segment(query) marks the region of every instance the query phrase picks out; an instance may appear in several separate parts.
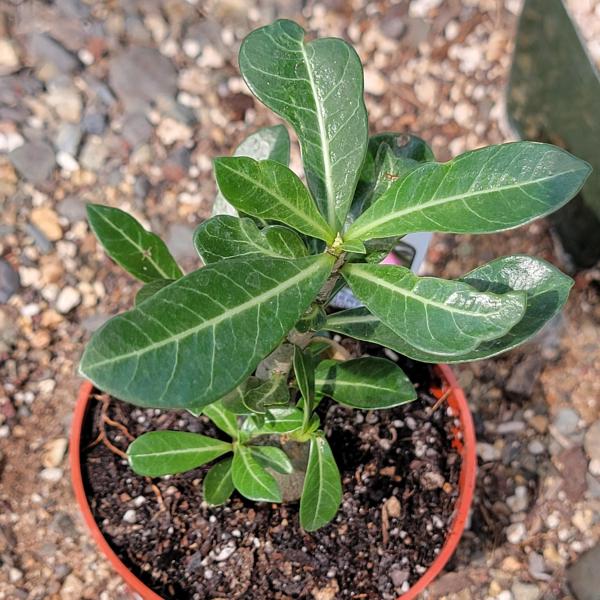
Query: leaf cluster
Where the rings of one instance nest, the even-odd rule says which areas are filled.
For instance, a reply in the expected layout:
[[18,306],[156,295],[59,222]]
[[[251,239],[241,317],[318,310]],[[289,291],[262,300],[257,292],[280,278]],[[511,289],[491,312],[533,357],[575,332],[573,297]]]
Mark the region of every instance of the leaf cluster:
[[[467,152],[446,163],[437,162],[426,142],[413,135],[386,132],[369,138],[360,59],[346,41],[330,38],[305,42],[302,27],[284,19],[250,33],[242,45],[238,63],[251,92],[293,128],[299,140],[307,185],[289,167],[290,139],[283,124],[258,130],[243,142],[232,157],[218,157],[214,163],[219,192],[213,217],[198,226],[193,243],[205,267],[184,275],[162,241],[116,207],[89,205],[89,223],[109,256],[144,283],[131,310],[113,318],[91,337],[79,370],[101,389],[135,405],[167,409],[182,408],[209,418],[231,441],[176,431],[149,432],[132,443],[127,453],[134,471],[153,477],[185,471],[219,459],[204,477],[205,500],[212,504],[224,503],[234,490],[255,501],[280,502],[285,499],[286,477],[298,471],[303,475],[300,520],[306,531],[319,528],[334,518],[342,498],[340,475],[316,410],[323,396],[355,409],[386,409],[416,399],[414,387],[395,361],[367,356],[349,359],[336,349],[335,334],[372,342],[423,362],[461,362],[491,357],[525,342],[562,308],[573,282],[544,260],[521,255],[499,258],[455,280],[420,277],[403,267],[377,264],[410,232],[490,233],[517,227],[557,210],[579,191],[590,171],[589,165],[555,146],[529,142],[502,144]],[[365,307],[338,312],[330,310],[330,300],[346,284]],[[287,450],[290,443],[308,447],[303,460],[293,460]]]

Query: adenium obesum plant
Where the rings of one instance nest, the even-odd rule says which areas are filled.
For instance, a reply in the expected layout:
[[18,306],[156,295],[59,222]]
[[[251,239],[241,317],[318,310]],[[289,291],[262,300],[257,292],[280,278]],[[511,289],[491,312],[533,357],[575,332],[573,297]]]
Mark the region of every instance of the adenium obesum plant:
[[[553,145],[526,142],[502,144],[468,152],[446,163],[437,163],[426,143],[414,136],[389,132],[369,138],[361,62],[352,48],[341,39],[320,39],[305,44],[302,27],[282,19],[250,34],[241,45],[239,60],[242,75],[254,95],[293,127],[300,143],[307,185],[288,168],[290,141],[284,126],[267,127],[251,135],[231,157],[217,158],[214,163],[219,192],[216,215],[197,227],[194,243],[205,266],[185,276],[161,240],[119,209],[95,205],[88,206],[90,224],[109,256],[143,282],[134,308],[111,319],[91,338],[81,362],[80,371],[99,388],[120,399],[142,407],[182,409],[207,416],[230,441],[188,432],[160,431],[146,433],[129,445],[128,456],[134,472],[152,477],[183,472],[217,460],[204,477],[204,497],[209,504],[223,504],[234,490],[254,501],[280,502],[300,496],[300,524],[310,532],[334,518],[342,498],[341,476],[315,410],[323,397],[359,409],[387,409],[416,399],[414,387],[395,361],[368,356],[346,360],[331,332],[377,344],[419,361],[456,363],[490,357],[517,346],[535,334],[564,305],[573,281],[543,260],[521,255],[496,259],[453,281],[417,276],[405,267],[379,264],[401,237],[411,232],[489,233],[513,228],[557,210],[578,192],[591,169],[587,164]],[[333,312],[329,300],[346,283],[365,307]],[[290,492],[292,478],[300,482],[301,495]]]

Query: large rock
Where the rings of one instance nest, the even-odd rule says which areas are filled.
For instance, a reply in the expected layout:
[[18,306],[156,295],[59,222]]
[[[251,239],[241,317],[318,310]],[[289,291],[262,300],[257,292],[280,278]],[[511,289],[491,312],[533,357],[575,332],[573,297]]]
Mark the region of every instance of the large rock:
[[28,51],[35,62],[39,64],[50,64],[57,73],[66,74],[72,73],[80,67],[80,61],[59,43],[51,37],[43,33],[34,32],[30,37],[28,43]]
[[109,83],[125,106],[129,110],[143,109],[158,102],[162,98],[172,99],[177,93],[177,73],[171,61],[162,55],[156,49],[137,47],[131,47],[111,61],[109,76]]
[[597,600],[600,587],[600,543],[593,548],[578,558],[576,562],[567,570],[567,577],[570,588],[577,600]]

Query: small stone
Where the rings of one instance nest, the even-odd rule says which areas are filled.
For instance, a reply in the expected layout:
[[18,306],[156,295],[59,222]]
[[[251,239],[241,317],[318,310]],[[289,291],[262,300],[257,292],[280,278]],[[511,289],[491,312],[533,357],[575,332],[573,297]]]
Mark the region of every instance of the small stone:
[[14,584],[22,580],[23,576],[23,572],[18,569],[13,567],[9,569],[9,581]]
[[85,589],[84,584],[75,574],[71,573],[66,578],[60,591],[60,600],[81,600],[84,596],[84,591]]
[[314,600],[335,600],[338,596],[339,589],[339,585],[336,579],[332,579],[325,587],[311,590]]
[[40,478],[45,481],[51,483],[55,483],[60,481],[63,477],[63,469],[56,467],[47,468],[43,469],[40,473]]
[[68,123],[62,123],[59,128],[56,136],[54,142],[56,148],[59,152],[63,152],[73,157],[77,156],[78,151],[82,136],[81,130],[78,124]]
[[511,588],[512,594],[516,600],[538,600],[541,596],[541,590],[535,585],[516,581]]
[[96,112],[90,112],[85,115],[82,123],[84,131],[90,134],[95,135],[102,135],[106,128],[106,117],[104,114]]
[[512,556],[507,556],[502,562],[501,566],[502,570],[510,572],[515,572],[520,570],[524,567],[521,562]]
[[154,130],[152,126],[143,113],[139,112],[130,113],[123,122],[122,131],[123,138],[129,143],[131,147],[135,148],[147,142],[151,137]]
[[528,556],[528,568],[531,575],[536,579],[543,581],[548,581],[553,578],[546,572],[546,565],[543,556],[535,552],[531,552]]
[[444,476],[437,472],[426,472],[420,476],[420,482],[423,487],[427,490],[432,490],[437,489],[443,487],[445,481]]
[[529,421],[529,423],[537,432],[543,434],[547,432],[548,426],[548,418],[543,415],[534,415]]
[[186,142],[192,140],[192,131],[190,127],[172,118],[168,117],[160,121],[156,131],[158,137],[164,145],[169,146],[177,142]]
[[464,101],[460,101],[456,106],[454,110],[454,119],[456,123],[465,128],[473,128],[475,124],[474,121],[475,121],[476,111],[474,107],[470,104]]
[[46,96],[46,102],[55,112],[61,120],[76,124],[80,121],[83,106],[81,97],[75,88],[68,86],[50,86],[50,90]]
[[559,433],[565,436],[569,436],[577,431],[577,427],[579,420],[579,416],[572,408],[563,408],[558,411],[553,421],[553,425]]
[[67,219],[71,223],[73,223],[86,220],[87,215],[86,212],[86,201],[79,196],[68,196],[60,201],[57,206],[57,210],[59,215]]
[[584,440],[584,447],[587,454],[591,461],[600,461],[600,420],[598,420],[590,426],[585,435]]
[[593,525],[594,521],[594,514],[592,510],[588,509],[576,510],[572,517],[572,521],[573,525],[583,533],[589,532]]
[[68,442],[66,438],[57,438],[46,443],[42,455],[42,465],[47,468],[59,467],[64,457],[67,448]]
[[409,571],[405,569],[393,568],[390,573],[390,578],[395,588],[399,588],[403,585],[405,581],[407,581],[410,575]]
[[53,67],[54,71],[53,75],[61,73],[67,74],[77,70],[80,65],[78,59],[69,52],[53,38],[43,33],[34,32],[29,39],[28,49],[37,63],[42,65],[49,64]]
[[526,529],[524,523],[514,523],[507,527],[506,531],[507,539],[511,544],[519,544],[524,538],[526,534]]
[[103,139],[97,136],[89,136],[86,141],[82,149],[79,160],[82,167],[90,171],[99,171],[104,164],[108,155],[108,149]]
[[123,521],[130,524],[134,524],[136,523],[138,518],[137,515],[137,511],[134,509],[128,509],[124,514],[122,518]]
[[515,599],[512,592],[508,590],[501,590],[496,596],[496,600],[515,600]]
[[[6,259],[0,259],[0,304],[6,303],[18,290],[20,286],[20,278],[18,273]],[[0,327],[1,323],[2,319],[0,319]]]
[[81,303],[81,294],[77,289],[71,286],[67,286],[62,289],[57,299],[55,307],[58,312],[65,315]]
[[111,60],[109,74],[109,82],[111,87],[117,94],[127,109],[145,108],[154,105],[161,98],[174,98],[177,92],[177,76],[176,71],[171,61],[155,49],[145,47],[133,46]]
[[423,78],[415,83],[414,90],[418,100],[422,104],[426,106],[433,106],[437,100],[438,90],[438,84],[431,78]]
[[527,488],[524,486],[517,486],[515,490],[515,494],[507,498],[506,503],[514,513],[525,511],[527,509],[529,501]]
[[478,456],[485,462],[500,460],[502,454],[500,450],[493,445],[488,443],[482,442],[478,442],[476,445],[476,451]]
[[525,423],[521,421],[505,421],[507,422],[500,423],[497,427],[496,432],[501,435],[513,434],[521,432],[525,429]]
[[58,221],[58,216],[54,210],[48,207],[40,207],[32,209],[30,217],[31,221],[36,228],[43,233],[46,238],[50,241],[59,241],[63,236],[62,229]]
[[531,454],[535,455],[539,455],[544,453],[546,449],[543,443],[536,439],[531,441],[528,445],[528,450]]
[[384,16],[379,26],[381,33],[388,38],[395,40],[400,40],[406,31],[406,24],[402,16],[399,11],[394,11],[393,6]]
[[589,471],[591,475],[596,476],[600,476],[600,460],[596,459],[592,459],[589,463]]
[[528,355],[515,365],[506,384],[505,388],[508,393],[523,399],[531,397],[543,366],[543,360],[541,354],[535,352]]
[[5,76],[19,69],[20,65],[19,58],[16,47],[13,41],[7,38],[0,38],[0,76]]
[[21,177],[35,184],[40,184],[47,180],[51,175],[55,165],[55,157],[52,148],[48,143],[41,142],[27,142],[10,153],[9,157],[12,163]]
[[367,67],[364,72],[364,83],[365,91],[368,93],[379,96],[383,95],[387,89],[387,82],[384,76],[378,71]]
[[385,503],[386,510],[389,516],[393,518],[399,518],[401,514],[401,505],[399,501],[395,496],[391,496]]
[[79,169],[79,165],[76,159],[71,155],[63,151],[59,151],[56,157],[56,161],[60,168],[64,171],[70,173],[77,171]]
[[217,553],[213,555],[213,559],[217,562],[222,562],[228,559],[236,552],[236,548],[235,544],[229,544],[223,548]]
[[76,525],[72,517],[68,513],[60,511],[55,514],[50,525],[51,530],[63,536],[75,538],[79,533]]

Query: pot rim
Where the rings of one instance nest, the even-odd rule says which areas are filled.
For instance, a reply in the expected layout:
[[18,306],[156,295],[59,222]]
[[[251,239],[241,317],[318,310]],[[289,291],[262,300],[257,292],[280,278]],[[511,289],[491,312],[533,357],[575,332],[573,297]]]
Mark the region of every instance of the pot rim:
[[[405,592],[396,600],[415,600],[440,573],[453,554],[465,528],[474,492],[476,476],[476,445],[473,421],[464,392],[458,383],[451,368],[447,365],[441,364],[434,366],[445,384],[452,390],[447,399],[448,405],[455,410],[460,421],[459,431],[462,435],[462,443],[458,442],[458,450],[462,458],[459,480],[459,493],[455,510],[455,516],[442,549],[423,575]],[[84,381],[80,387],[73,417],[70,437],[69,456],[73,491],[78,505],[88,529],[101,551],[128,586],[145,600],[165,600],[147,586],[124,564],[111,547],[101,531],[93,516],[84,488],[80,457],[81,451],[81,433],[93,386],[90,381]],[[440,389],[438,397],[443,393]]]

